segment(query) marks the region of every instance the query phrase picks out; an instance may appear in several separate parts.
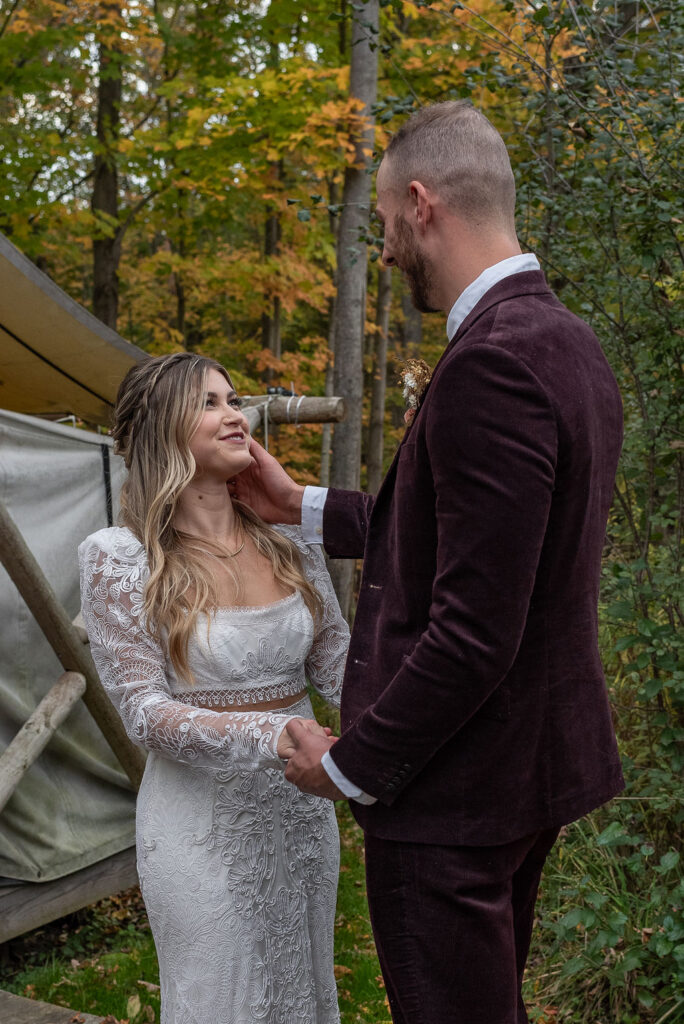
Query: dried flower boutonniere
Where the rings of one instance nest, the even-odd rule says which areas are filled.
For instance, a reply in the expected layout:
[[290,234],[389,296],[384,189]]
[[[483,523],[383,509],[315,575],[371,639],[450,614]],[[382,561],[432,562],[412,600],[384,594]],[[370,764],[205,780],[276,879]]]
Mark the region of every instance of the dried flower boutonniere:
[[403,395],[407,407],[404,416],[404,420],[407,425],[411,425],[421,398],[431,378],[432,372],[428,364],[422,359],[409,358],[403,365],[400,376],[399,381],[403,389]]

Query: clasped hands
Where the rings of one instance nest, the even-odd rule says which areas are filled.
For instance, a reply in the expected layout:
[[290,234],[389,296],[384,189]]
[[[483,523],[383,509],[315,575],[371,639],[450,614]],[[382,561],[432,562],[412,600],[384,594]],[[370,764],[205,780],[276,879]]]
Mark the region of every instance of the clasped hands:
[[277,750],[278,756],[286,760],[285,777],[303,792],[333,800],[344,799],[344,795],[331,780],[321,764],[322,755],[333,746],[337,738],[332,736],[329,728],[320,726],[314,719],[293,718],[288,723],[278,740]]

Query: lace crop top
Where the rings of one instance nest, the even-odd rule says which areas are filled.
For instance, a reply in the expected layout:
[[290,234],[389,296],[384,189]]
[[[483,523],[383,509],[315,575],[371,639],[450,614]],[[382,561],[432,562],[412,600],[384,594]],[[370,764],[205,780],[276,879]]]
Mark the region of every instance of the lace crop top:
[[115,527],[94,532],[79,547],[82,611],[94,660],[102,683],[120,714],[130,739],[148,749],[188,764],[216,768],[235,767],[242,768],[283,767],[276,753],[278,739],[291,715],[269,711],[217,712],[206,708],[257,703],[300,693],[307,678],[328,703],[338,706],[349,637],[320,548],[303,542],[299,528],[278,526],[280,531],[297,545],[305,574],[317,589],[323,601],[323,616],[316,626],[299,592],[262,607],[225,607],[200,618],[189,646],[189,663],[196,680],[194,688],[178,678],[163,648],[145,626],[142,604],[148,569],[144,548],[128,528]]

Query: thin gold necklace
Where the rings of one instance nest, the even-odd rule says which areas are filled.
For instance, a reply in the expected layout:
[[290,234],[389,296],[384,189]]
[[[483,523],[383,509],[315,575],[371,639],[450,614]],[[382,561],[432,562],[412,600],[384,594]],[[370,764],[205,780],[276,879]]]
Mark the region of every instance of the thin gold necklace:
[[[233,552],[226,550],[225,553],[221,554],[216,551],[205,552],[220,559],[233,558],[235,557],[244,549],[246,541],[246,537],[243,530],[243,540],[239,547]],[[183,533],[185,531],[178,531],[179,535],[189,537],[193,539],[192,535]],[[218,548],[218,542],[215,542]]]
[[244,549],[245,545],[245,538],[243,538],[242,544],[238,547],[236,551],[232,552],[226,550],[225,554],[218,554],[215,556],[222,559],[227,558],[234,558]]
[[226,549],[224,554],[217,554],[217,558],[234,558],[244,549],[246,540],[246,536],[243,528],[239,531],[242,535],[242,542],[236,550],[232,552]]

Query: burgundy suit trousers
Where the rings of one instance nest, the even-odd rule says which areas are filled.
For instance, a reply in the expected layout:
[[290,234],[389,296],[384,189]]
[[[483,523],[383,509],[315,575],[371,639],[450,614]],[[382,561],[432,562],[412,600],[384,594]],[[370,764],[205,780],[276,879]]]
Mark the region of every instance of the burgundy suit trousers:
[[537,891],[544,862],[559,832],[557,828],[536,833],[500,846],[475,847],[423,844],[366,837],[366,868],[371,919],[394,1024],[527,1024],[528,1020],[521,994],[522,977],[529,949]]

